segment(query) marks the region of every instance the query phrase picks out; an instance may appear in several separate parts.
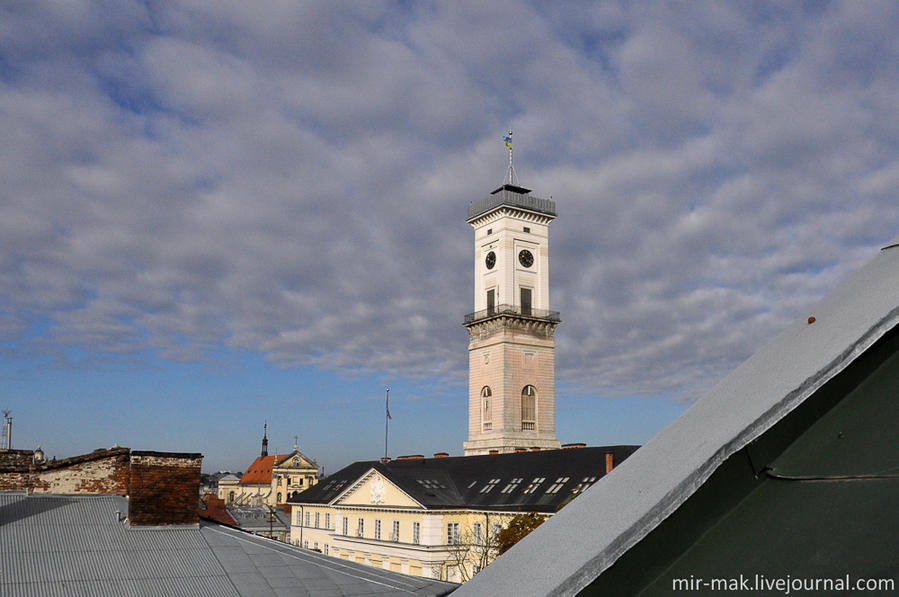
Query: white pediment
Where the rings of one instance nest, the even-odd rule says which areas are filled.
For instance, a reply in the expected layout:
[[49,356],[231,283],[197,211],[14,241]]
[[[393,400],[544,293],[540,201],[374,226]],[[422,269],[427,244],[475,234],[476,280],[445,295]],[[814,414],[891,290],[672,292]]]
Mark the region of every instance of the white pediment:
[[424,507],[382,474],[374,469],[371,469],[363,475],[348,489],[333,502],[336,505],[387,508],[413,508],[420,509]]

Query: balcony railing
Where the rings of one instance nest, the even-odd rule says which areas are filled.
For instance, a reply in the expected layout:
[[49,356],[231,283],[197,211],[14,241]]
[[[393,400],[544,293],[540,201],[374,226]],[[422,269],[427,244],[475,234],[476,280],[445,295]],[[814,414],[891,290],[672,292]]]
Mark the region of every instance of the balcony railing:
[[463,324],[469,324],[480,320],[503,315],[511,315],[554,322],[558,323],[561,321],[559,312],[532,308],[523,308],[518,305],[501,304],[497,306],[468,314],[465,316]]

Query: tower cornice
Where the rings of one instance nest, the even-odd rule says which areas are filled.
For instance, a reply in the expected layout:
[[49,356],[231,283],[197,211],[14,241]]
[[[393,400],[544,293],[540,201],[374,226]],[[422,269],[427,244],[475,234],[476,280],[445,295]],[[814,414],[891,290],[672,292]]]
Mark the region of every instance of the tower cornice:
[[513,187],[509,185],[505,185],[489,196],[479,201],[469,205],[467,222],[473,224],[482,217],[502,207],[512,207],[527,213],[537,214],[547,218],[547,222],[555,218],[557,214],[554,201],[529,195],[527,189],[521,189],[528,193],[519,192],[519,187]]

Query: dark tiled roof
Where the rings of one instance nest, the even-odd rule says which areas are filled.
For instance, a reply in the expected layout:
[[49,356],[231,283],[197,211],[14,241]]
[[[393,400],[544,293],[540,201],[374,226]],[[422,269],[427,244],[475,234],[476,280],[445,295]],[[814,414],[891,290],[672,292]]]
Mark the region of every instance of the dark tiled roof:
[[369,470],[374,469],[427,508],[479,508],[499,510],[553,512],[575,495],[580,493],[605,474],[606,454],[611,453],[616,466],[636,450],[638,446],[608,446],[493,455],[441,458],[394,460],[386,464],[376,461],[356,462],[324,479],[318,484],[290,499],[292,503],[328,503],[349,488]]

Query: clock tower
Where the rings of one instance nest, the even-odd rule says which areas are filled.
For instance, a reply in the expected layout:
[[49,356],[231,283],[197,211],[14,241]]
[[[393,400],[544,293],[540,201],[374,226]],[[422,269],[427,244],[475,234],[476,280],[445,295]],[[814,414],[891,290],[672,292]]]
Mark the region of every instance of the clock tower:
[[474,312],[465,317],[464,325],[469,332],[469,435],[463,447],[466,455],[512,452],[518,450],[561,448],[555,434],[554,401],[554,331],[560,320],[558,312],[549,311],[549,265],[548,232],[550,222],[556,217],[555,202],[530,195],[531,190],[510,184],[505,184],[484,199],[469,206],[467,222],[475,229],[475,257]]

